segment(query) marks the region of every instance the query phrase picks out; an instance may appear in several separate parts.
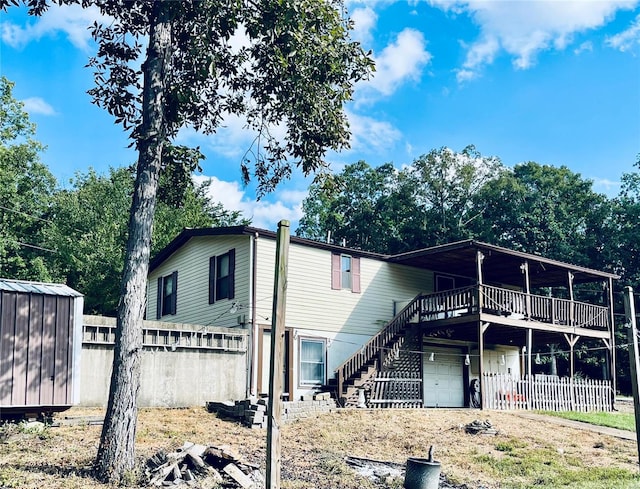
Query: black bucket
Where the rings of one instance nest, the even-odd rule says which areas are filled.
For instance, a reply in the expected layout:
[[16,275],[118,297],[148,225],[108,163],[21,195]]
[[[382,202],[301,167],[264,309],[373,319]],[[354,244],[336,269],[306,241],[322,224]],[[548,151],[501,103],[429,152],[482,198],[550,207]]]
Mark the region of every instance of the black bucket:
[[441,466],[440,462],[422,458],[415,458],[411,457],[407,459],[404,486],[407,489],[438,489],[439,485]]

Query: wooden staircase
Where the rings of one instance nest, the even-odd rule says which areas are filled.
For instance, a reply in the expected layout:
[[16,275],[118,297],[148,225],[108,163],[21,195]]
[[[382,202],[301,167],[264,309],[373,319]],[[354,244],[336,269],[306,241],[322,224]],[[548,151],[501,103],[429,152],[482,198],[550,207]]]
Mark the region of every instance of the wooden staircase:
[[414,318],[419,318],[422,312],[424,294],[419,294],[392,319],[374,336],[355,353],[336,369],[336,383],[335,388],[337,402],[344,407],[354,407],[358,405],[358,389],[362,388],[369,389],[377,373],[397,356],[405,341],[405,333]]

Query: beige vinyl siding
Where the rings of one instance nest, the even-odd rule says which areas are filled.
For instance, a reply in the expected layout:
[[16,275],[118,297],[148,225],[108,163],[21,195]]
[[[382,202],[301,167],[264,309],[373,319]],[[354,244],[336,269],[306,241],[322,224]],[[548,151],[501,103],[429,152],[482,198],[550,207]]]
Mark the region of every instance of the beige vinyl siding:
[[[421,292],[430,292],[434,277],[431,272],[364,257],[360,258],[361,284],[361,293],[353,293],[348,290],[331,290],[331,251],[299,245],[291,243],[289,251],[286,321],[288,327],[299,329],[353,334],[374,335],[394,314],[394,301],[411,299]],[[263,317],[271,318],[275,250],[275,240],[262,238],[258,242],[257,312],[259,323]]]
[[[248,322],[249,318],[251,263],[250,236],[218,236],[216,237],[194,237],[181,247],[149,275],[148,294],[147,319],[156,320],[157,286],[158,277],[169,275],[174,271],[178,271],[177,311],[175,315],[161,316],[160,321],[228,327],[238,325],[238,316],[245,315]],[[209,258],[226,253],[231,249],[235,249],[235,299],[224,299],[209,305],[208,293],[209,289]],[[232,314],[229,310],[234,301],[239,305],[237,312]]]

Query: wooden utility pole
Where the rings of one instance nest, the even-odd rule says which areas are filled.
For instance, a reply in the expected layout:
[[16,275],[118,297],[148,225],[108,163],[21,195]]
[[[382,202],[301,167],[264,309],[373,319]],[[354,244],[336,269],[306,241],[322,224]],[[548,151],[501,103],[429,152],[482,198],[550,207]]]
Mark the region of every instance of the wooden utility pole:
[[271,350],[269,380],[268,419],[267,434],[266,489],[280,489],[281,442],[280,437],[280,425],[282,421],[282,403],[281,399],[283,388],[282,382],[283,378],[283,361],[286,301],[288,257],[290,233],[290,222],[282,219],[278,224],[278,229],[276,243],[276,257],[272,315]]
[[636,433],[636,437],[639,460],[640,463],[640,368],[640,359],[638,343],[638,334],[636,320],[635,307],[632,286],[625,287],[624,299],[625,313],[628,325],[628,346],[630,358],[631,382],[634,401],[634,406]]

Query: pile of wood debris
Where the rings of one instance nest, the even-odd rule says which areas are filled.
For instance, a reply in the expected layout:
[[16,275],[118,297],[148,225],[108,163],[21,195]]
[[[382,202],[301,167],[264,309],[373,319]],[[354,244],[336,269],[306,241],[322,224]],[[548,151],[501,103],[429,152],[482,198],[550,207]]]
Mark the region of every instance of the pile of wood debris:
[[210,489],[216,487],[239,487],[243,489],[254,489],[261,486],[262,477],[258,466],[244,461],[242,457],[228,446],[207,446],[186,442],[183,446],[171,453],[159,452],[147,461],[146,474],[148,478],[150,487],[172,487],[182,485],[200,489]]

